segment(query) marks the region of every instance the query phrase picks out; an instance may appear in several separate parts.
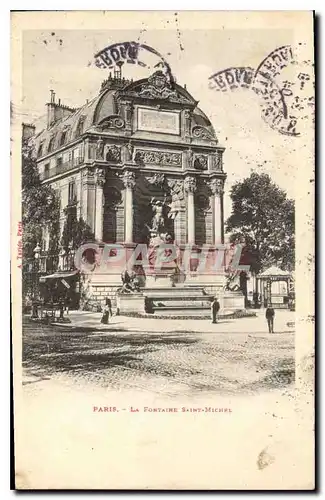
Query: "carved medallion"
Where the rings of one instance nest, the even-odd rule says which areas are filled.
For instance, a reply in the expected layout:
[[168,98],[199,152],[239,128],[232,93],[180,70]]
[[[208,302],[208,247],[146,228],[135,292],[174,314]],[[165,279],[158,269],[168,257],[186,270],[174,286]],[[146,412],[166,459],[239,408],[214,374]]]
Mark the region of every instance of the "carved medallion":
[[195,169],[200,170],[207,170],[208,168],[208,157],[205,155],[195,155],[193,165]]
[[115,145],[106,145],[105,148],[105,160],[111,162],[120,163],[121,161],[121,147],[119,147]]

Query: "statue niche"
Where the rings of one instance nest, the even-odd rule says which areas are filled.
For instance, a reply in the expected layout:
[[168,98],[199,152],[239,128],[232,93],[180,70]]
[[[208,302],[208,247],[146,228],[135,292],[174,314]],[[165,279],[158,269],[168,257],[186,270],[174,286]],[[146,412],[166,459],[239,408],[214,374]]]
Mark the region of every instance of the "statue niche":
[[163,240],[165,243],[167,238],[170,243],[174,238],[174,227],[173,220],[175,216],[175,212],[173,209],[173,204],[168,202],[168,197],[166,193],[163,199],[152,197],[150,202],[151,210],[151,218],[150,225],[146,224],[147,230],[148,228],[150,234],[150,238],[152,238],[152,235],[159,236],[162,242]]

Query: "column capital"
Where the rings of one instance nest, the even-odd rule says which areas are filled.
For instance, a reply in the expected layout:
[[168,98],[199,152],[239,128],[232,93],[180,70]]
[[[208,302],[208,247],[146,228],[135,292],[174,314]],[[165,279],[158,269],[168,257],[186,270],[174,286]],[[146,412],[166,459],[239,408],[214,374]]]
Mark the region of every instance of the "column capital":
[[106,179],[105,169],[98,167],[97,167],[95,172],[96,176],[95,178],[96,180],[96,185],[100,187],[103,187],[105,183]]
[[224,191],[224,179],[214,178],[210,180],[210,188],[213,194],[216,195],[223,195]]
[[184,180],[184,188],[187,193],[191,193],[194,194],[197,188],[196,179],[194,176],[186,176]]
[[123,173],[122,178],[123,183],[125,188],[129,188],[132,189],[134,188],[136,183],[135,179],[135,175],[133,171],[129,170],[125,170]]
[[91,166],[90,168],[86,168],[82,170],[82,182],[85,186],[87,184],[94,185],[95,183],[95,173],[93,168]]

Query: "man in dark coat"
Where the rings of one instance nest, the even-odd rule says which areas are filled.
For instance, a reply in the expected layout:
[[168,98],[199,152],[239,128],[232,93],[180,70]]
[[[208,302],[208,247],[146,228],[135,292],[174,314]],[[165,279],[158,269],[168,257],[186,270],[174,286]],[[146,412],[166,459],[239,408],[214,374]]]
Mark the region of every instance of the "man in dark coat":
[[212,302],[211,305],[211,309],[212,323],[216,323],[217,321],[217,315],[220,309],[220,304],[217,298],[215,297]]
[[268,325],[269,333],[274,333],[274,320],[275,312],[273,308],[271,306],[269,303],[265,313],[265,316],[267,320]]

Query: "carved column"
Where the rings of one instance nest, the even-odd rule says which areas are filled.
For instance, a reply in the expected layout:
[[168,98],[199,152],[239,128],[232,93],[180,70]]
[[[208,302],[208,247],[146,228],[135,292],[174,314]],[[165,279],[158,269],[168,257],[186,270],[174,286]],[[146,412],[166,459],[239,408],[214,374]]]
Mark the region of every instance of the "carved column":
[[191,136],[191,111],[187,109],[185,109],[183,114],[184,118],[184,135],[186,138],[190,138]]
[[95,187],[96,189],[95,180],[95,174],[94,169],[90,168],[85,168],[82,173],[82,216],[84,220],[90,227],[93,232],[95,229],[95,222],[94,218],[95,214]]
[[127,129],[131,129],[132,125],[132,118],[133,110],[132,103],[128,101],[120,101],[120,103],[123,108],[125,124],[125,126]]
[[125,243],[133,243],[133,218],[134,214],[133,207],[133,189],[135,185],[135,174],[130,170],[126,170],[123,175],[123,183],[125,188],[124,195],[124,214],[125,234],[125,238],[124,236]]
[[187,194],[187,242],[190,244],[195,244],[195,211],[194,198],[194,194],[196,190],[196,178],[192,176],[186,176],[184,183],[184,188]]
[[99,241],[103,241],[103,198],[104,200],[103,193],[103,187],[105,183],[105,171],[100,168],[96,168],[96,192],[95,215],[95,239]]
[[192,169],[193,167],[193,162],[194,156],[193,152],[191,148],[189,148],[185,153],[185,168],[188,169]]
[[96,159],[101,160],[105,159],[104,158],[104,143],[103,139],[99,138],[96,143]]
[[213,216],[214,240],[214,244],[218,245],[223,242],[223,223],[222,202],[224,190],[224,180],[215,178],[210,181],[210,187],[214,197],[213,208],[214,215]]

